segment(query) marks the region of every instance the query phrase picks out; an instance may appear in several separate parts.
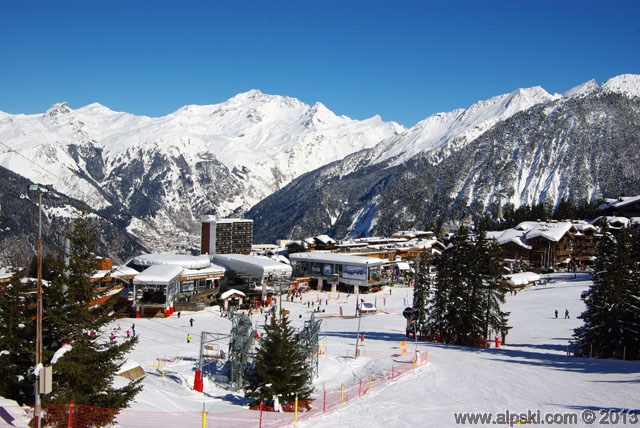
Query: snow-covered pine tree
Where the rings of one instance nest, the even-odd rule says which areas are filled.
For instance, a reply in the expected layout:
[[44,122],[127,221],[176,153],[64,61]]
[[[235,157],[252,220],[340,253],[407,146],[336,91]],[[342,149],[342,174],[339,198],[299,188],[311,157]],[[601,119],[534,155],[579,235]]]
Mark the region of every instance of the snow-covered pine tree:
[[265,327],[265,333],[260,340],[259,347],[254,361],[256,370],[248,377],[248,385],[245,389],[247,398],[252,398],[254,405],[261,403],[272,405],[276,396],[280,404],[292,403],[296,396],[301,400],[305,400],[310,397],[312,390],[309,374],[308,362],[294,330],[291,326],[287,317],[283,316],[279,322],[273,317],[270,325]]
[[586,308],[580,317],[585,323],[574,331],[575,347],[577,355],[605,358],[620,358],[635,359],[639,358],[640,330],[640,297],[638,257],[633,251],[634,243],[628,230],[624,230],[616,239],[609,231],[605,221],[605,227],[598,248],[593,284],[583,296]]
[[[45,294],[45,316],[43,327],[46,338],[42,361],[48,362],[56,351],[66,344],[70,346],[70,350],[63,354],[53,366],[53,392],[43,397],[43,403],[75,403],[108,408],[125,408],[141,389],[140,379],[132,382],[121,388],[112,387],[113,378],[123,363],[122,358],[137,342],[137,338],[121,338],[110,343],[104,331],[105,326],[115,319],[112,298],[100,305],[93,304],[97,298],[111,292],[111,286],[98,291],[90,279],[96,271],[95,254],[97,231],[90,217],[86,214],[74,220],[70,231],[67,236],[70,242],[70,251],[67,268],[54,279]],[[105,425],[112,421],[106,419],[95,423]],[[105,418],[112,418],[116,413],[110,413]]]
[[480,291],[480,301],[481,312],[473,314],[476,317],[481,317],[483,325],[483,335],[485,339],[489,338],[492,330],[501,335],[506,335],[509,328],[507,324],[509,313],[502,310],[502,306],[505,302],[506,288],[503,284],[503,279],[501,263],[502,255],[500,248],[495,240],[487,239],[485,230],[481,229],[475,243],[476,255],[475,260],[478,282],[476,284]]
[[428,335],[427,323],[430,297],[432,282],[429,272],[432,256],[423,253],[419,259],[415,269],[415,276],[413,298],[413,307],[414,311],[413,324],[415,330],[420,336],[424,336]]
[[35,354],[36,324],[36,300],[34,290],[36,286],[33,281],[21,281],[21,271],[15,271],[9,282],[0,288],[0,380],[0,396],[17,401],[20,405],[33,404],[35,399],[34,392],[34,386],[35,378],[33,374],[36,358]]
[[483,339],[488,337],[489,329],[502,332],[507,330],[507,314],[501,310],[501,305],[504,301],[505,291],[501,284],[500,262],[501,254],[496,244],[486,238],[486,234],[482,231],[477,239],[473,239],[466,228],[462,227],[452,242],[438,260],[437,267],[436,286],[431,299],[427,325],[428,335],[435,335],[440,333],[445,341],[456,344],[477,346],[483,344]]
[[433,295],[428,323],[430,334],[441,334],[443,341],[458,344],[468,344],[468,335],[469,327],[467,319],[470,281],[470,269],[472,261],[472,245],[467,227],[461,227],[449,246],[438,259],[437,266],[436,289]]

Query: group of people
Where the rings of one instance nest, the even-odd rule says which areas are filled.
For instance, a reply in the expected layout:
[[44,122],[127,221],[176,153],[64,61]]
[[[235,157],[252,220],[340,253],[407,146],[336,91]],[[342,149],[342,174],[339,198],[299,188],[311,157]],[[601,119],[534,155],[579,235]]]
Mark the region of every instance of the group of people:
[[[570,319],[569,313],[568,309],[565,309],[565,317],[563,318],[567,319]],[[558,316],[558,311],[556,308],[555,313],[555,317],[557,320]]]
[[[109,337],[111,343],[115,342],[116,338],[116,332],[118,332],[122,330],[122,329],[119,323],[111,332]],[[135,325],[133,323],[131,329],[127,329],[126,332],[126,337],[129,338],[133,335],[134,338],[136,336]],[[94,336],[97,334],[93,331],[91,331],[89,336]]]

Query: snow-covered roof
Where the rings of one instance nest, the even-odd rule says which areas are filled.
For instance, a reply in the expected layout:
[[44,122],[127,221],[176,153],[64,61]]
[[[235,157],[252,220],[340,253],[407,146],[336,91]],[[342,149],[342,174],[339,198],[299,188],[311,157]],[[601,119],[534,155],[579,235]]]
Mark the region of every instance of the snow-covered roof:
[[441,244],[444,248],[444,244],[440,243],[437,239],[412,239],[405,244],[400,244],[396,246],[403,248],[409,247],[410,248],[430,248],[437,244]]
[[594,232],[598,232],[598,228],[591,224],[584,222],[580,222],[576,223],[574,222],[573,224],[576,229],[580,232],[584,232],[588,230],[593,230]]
[[265,277],[271,274],[282,277],[290,277],[292,273],[292,269],[289,265],[275,261],[265,257],[261,257],[236,254],[215,254],[210,256],[211,261],[233,271],[247,275],[258,277]]
[[493,239],[497,241],[499,237],[503,234],[504,231],[487,231],[486,234],[487,239]]
[[320,235],[315,237],[315,239],[325,244],[335,244],[336,242],[336,241],[327,235]]
[[130,262],[140,266],[169,265],[178,266],[188,269],[202,269],[208,267],[210,264],[209,256],[205,255],[197,256],[192,256],[181,254],[167,253],[144,254],[136,257]]
[[619,208],[640,201],[640,195],[635,196],[627,197],[622,197],[614,199],[605,199],[605,203],[598,207],[602,210],[609,208],[609,207],[614,208]]
[[92,274],[91,279],[101,279],[110,276],[111,272],[110,270],[97,270]]
[[141,365],[139,362],[129,359],[127,359],[118,370],[115,374],[120,374],[137,367],[141,367]]
[[606,219],[608,225],[612,228],[617,228],[628,227],[630,221],[627,217],[613,216],[600,216],[592,221],[592,225],[593,224],[601,225],[603,220]]
[[289,256],[290,260],[299,262],[303,261],[314,262],[328,263],[359,266],[377,266],[387,264],[387,261],[381,259],[369,257],[338,253],[320,252],[314,252],[296,253]]
[[240,295],[238,296],[246,297],[246,294],[241,291],[235,289],[231,289],[221,294],[220,298],[223,299],[223,300],[235,295]]
[[117,278],[121,278],[129,276],[136,276],[140,273],[138,271],[132,268],[125,265],[120,265],[113,269],[111,273],[111,276]]
[[276,255],[269,256],[268,258],[279,263],[288,264],[290,264],[290,262],[288,258],[283,255],[279,254],[274,254]]
[[136,276],[133,280],[134,284],[163,285],[167,285],[172,280],[179,276],[183,270],[182,267],[170,265],[153,265],[148,268]]
[[227,269],[223,267],[215,264],[210,264],[209,267],[201,269],[184,269],[181,274],[181,276],[185,276],[187,277],[191,276],[212,275],[223,275]]
[[398,268],[397,269],[402,271],[405,270],[411,270],[411,268],[408,262],[395,262],[394,264],[394,268]]
[[521,286],[529,284],[540,280],[541,276],[535,273],[531,272],[521,272],[523,273],[518,273],[506,275],[507,281],[506,281],[509,285],[514,286]]
[[574,227],[572,223],[568,222],[559,222],[555,223],[541,222],[523,222],[516,227],[516,229],[523,227],[523,230],[526,230],[526,239],[530,240],[538,237],[542,237],[553,242],[559,242],[565,235],[568,232]]
[[497,239],[499,245],[503,245],[507,243],[513,243],[526,249],[531,249],[531,247],[526,243],[525,232],[524,230],[516,229],[508,229],[502,232],[502,233]]

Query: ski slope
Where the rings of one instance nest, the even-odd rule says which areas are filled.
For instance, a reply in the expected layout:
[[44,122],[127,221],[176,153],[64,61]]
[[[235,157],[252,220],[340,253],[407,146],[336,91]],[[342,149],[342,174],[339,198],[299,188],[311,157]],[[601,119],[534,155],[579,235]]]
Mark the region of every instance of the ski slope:
[[[301,326],[312,312],[311,303],[321,302],[321,347],[314,405],[317,414],[299,417],[298,427],[456,427],[455,413],[497,412],[553,414],[574,414],[579,420],[570,426],[603,426],[599,409],[632,409],[640,414],[640,362],[567,357],[566,349],[574,328],[581,324],[576,317],[584,308],[580,295],[591,283],[589,275],[553,274],[549,284],[531,287],[507,297],[506,310],[510,311],[511,330],[504,345],[499,348],[479,349],[431,343],[407,341],[407,354],[401,355],[400,342],[406,339],[402,310],[412,302],[412,289],[397,287],[357,297],[376,304],[379,312],[359,319],[354,317],[356,300],[354,295],[311,292],[304,294],[302,301],[281,303],[295,326]],[[167,318],[121,319],[113,323],[102,333],[106,339],[113,332],[120,341],[134,325],[141,341],[128,356],[126,367],[140,364],[146,372],[143,389],[129,408],[120,412],[117,427],[173,426],[178,427],[201,426],[201,412],[206,410],[208,425],[220,427],[255,427],[259,422],[258,412],[248,410],[242,393],[230,389],[223,376],[204,379],[204,393],[193,391],[194,372],[199,352],[201,331],[229,334],[232,321],[221,316],[217,307],[198,312],[186,312]],[[360,380],[366,385],[369,375],[379,378],[402,362],[411,361],[417,346],[423,359],[428,353],[428,363],[397,377],[374,383],[372,388],[358,398]],[[293,425],[293,414],[267,414],[262,427]],[[581,419],[581,412],[592,410],[599,419],[589,425]],[[323,415],[323,389],[333,396],[333,403]],[[255,326],[262,333],[265,317],[258,313],[251,316]],[[338,398],[341,385],[350,390],[348,399],[343,405]],[[20,412],[9,402],[2,402],[2,408],[9,413]],[[361,356],[354,358],[357,341]],[[566,308],[570,314],[569,320],[562,317]],[[128,381],[117,377],[116,385]],[[358,331],[365,336],[358,342]],[[561,317],[554,318],[556,308]]]
[[[335,410],[298,423],[299,427],[374,426],[416,427],[421,426],[455,426],[454,412],[550,412],[580,412],[585,409],[615,408],[640,410],[640,362],[590,359],[567,357],[566,348],[574,328],[581,323],[576,317],[584,307],[579,295],[591,284],[588,275],[555,274],[548,285],[531,287],[508,297],[506,309],[511,312],[510,323],[513,327],[508,336],[506,347],[478,349],[419,342],[417,346],[423,356],[428,352],[428,364],[373,389],[358,399],[346,403]],[[144,390],[137,396],[130,410],[145,412],[200,412],[204,407],[208,414],[236,412],[246,405],[241,393],[232,391],[223,384],[205,378],[203,394],[193,391],[194,367],[199,349],[200,331],[228,333],[232,323],[221,316],[217,308],[208,308],[203,312],[182,313],[180,317],[128,320],[122,319],[111,326],[121,335],[134,323],[141,341],[129,355],[130,359],[140,363],[147,373]],[[319,405],[323,387],[328,391],[334,391],[386,370],[398,360],[400,340],[405,340],[402,310],[411,303],[412,289],[396,287],[360,297],[377,304],[379,313],[360,318],[360,331],[366,338],[359,343],[360,357],[354,358],[359,319],[354,318],[356,295],[332,295],[327,306],[328,293],[308,292],[301,302],[282,302],[283,307],[289,310],[292,323],[300,326],[312,311],[306,302],[321,299],[322,336],[323,354],[319,361],[319,375],[316,379]],[[265,316],[258,313],[251,317],[261,331]],[[408,343],[409,354],[414,352],[415,343]],[[162,369],[156,368],[158,359],[164,359]],[[565,309],[569,310],[571,319],[563,319]],[[554,318],[554,309],[559,310],[559,319]],[[192,336],[191,344],[186,342],[187,333]],[[189,318],[194,318],[194,327],[189,326]],[[344,317],[339,317],[341,306]]]

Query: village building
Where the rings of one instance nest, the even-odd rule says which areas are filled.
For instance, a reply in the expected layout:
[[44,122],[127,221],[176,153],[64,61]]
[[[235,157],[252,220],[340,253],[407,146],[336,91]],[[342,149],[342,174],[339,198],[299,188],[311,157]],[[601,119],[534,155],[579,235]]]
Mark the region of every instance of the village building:
[[640,217],[640,195],[627,197],[622,197],[615,199],[605,199],[605,202],[599,208],[603,215],[610,217],[624,217],[629,218],[636,217]]
[[255,307],[268,304],[274,294],[286,293],[293,287],[291,279],[292,275],[292,268],[289,264],[276,261],[266,257],[261,257],[238,254],[217,254],[211,256],[211,261],[219,265],[224,266],[227,272],[221,283],[220,289],[223,293],[232,289],[237,290],[245,294],[248,302]]
[[118,267],[112,275],[116,274],[120,278],[131,275],[132,270],[138,272],[131,280],[132,288],[128,293],[128,299],[136,309],[136,316],[143,316],[145,311],[160,311],[169,317],[175,310],[194,310],[201,309],[215,300],[215,296],[218,291],[219,283],[225,272],[225,268],[211,263],[209,256],[192,256],[169,253],[159,253],[157,254],[147,254],[136,257],[126,263],[127,270]]
[[353,291],[367,291],[373,287],[380,286],[386,282],[381,274],[383,266],[389,265],[389,261],[371,257],[359,256],[350,254],[323,252],[306,252],[293,254],[289,256],[293,270],[294,276],[317,278],[319,290],[326,284],[335,293],[339,284]]
[[592,225],[585,223],[559,222],[539,222],[528,221],[518,224],[514,229],[508,229],[500,233],[492,233],[488,235],[497,241],[503,253],[504,259],[515,263],[522,262],[529,266],[544,270],[563,268],[573,269],[590,265],[595,259],[596,246],[595,239],[598,229]]
[[201,246],[200,250],[201,254],[243,254],[247,255],[251,253],[253,237],[253,220],[243,219],[218,219],[214,216],[207,216],[202,217],[201,228]]

